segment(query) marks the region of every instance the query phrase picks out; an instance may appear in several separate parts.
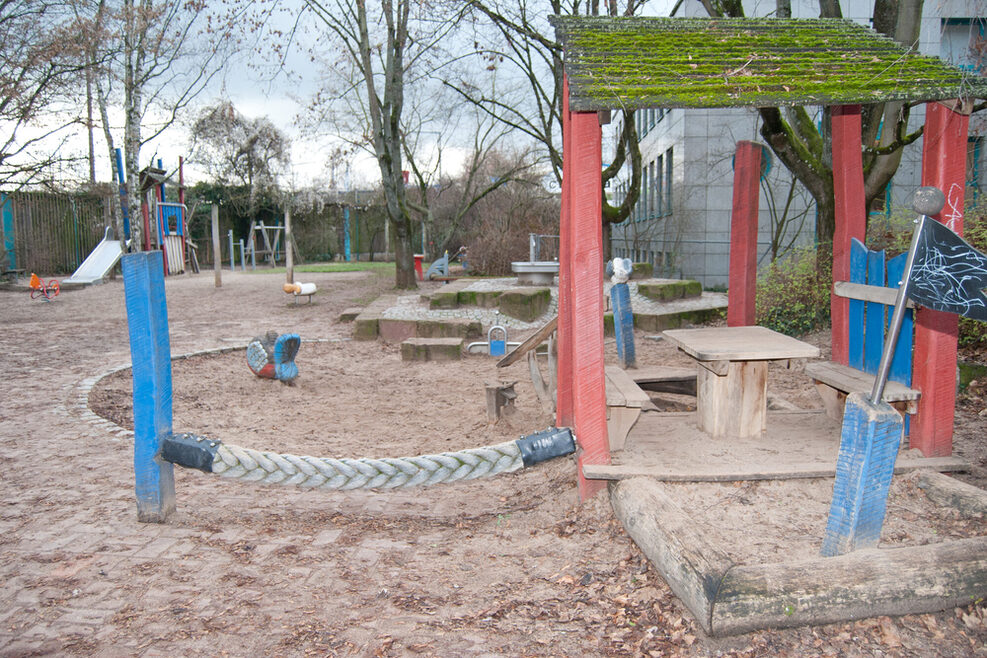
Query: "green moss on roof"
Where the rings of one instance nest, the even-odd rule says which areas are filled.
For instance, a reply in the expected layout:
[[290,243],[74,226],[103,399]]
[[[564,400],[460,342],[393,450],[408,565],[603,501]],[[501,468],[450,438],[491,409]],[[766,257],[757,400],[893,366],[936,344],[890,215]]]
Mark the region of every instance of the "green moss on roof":
[[838,19],[725,19],[558,17],[551,19],[565,51],[565,64],[570,86],[570,107],[579,111],[626,107],[715,107],[869,103],[893,100],[921,101],[954,98],[987,97],[987,79],[973,77],[939,59],[907,51],[892,40],[854,22]]

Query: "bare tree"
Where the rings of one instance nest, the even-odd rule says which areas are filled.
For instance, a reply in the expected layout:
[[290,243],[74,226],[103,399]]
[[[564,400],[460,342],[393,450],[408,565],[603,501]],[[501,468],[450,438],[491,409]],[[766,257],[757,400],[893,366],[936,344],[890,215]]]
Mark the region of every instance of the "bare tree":
[[265,117],[251,119],[240,114],[230,101],[222,101],[203,110],[192,128],[193,147],[192,154],[218,182],[224,185],[238,185],[247,189],[247,199],[235,199],[248,216],[255,217],[259,194],[275,189],[279,169],[289,164],[290,156],[290,140]]
[[57,0],[0,0],[0,125],[0,184],[5,186],[38,183],[54,165],[68,161],[61,148],[76,120],[71,101],[75,81],[86,66],[81,56],[84,46],[75,28],[75,18],[68,3]]
[[[447,83],[464,97],[498,120],[535,139],[546,149],[557,183],[562,184],[561,124],[563,74],[562,47],[549,33],[550,27],[544,20],[545,14],[560,15],[599,14],[632,16],[646,3],[641,0],[625,0],[623,6],[616,0],[608,0],[601,9],[599,1],[588,2],[551,0],[543,7],[533,8],[524,0],[471,0],[468,5],[494,24],[499,37],[499,43],[484,44],[478,39],[475,45],[476,55],[489,64],[485,68],[493,70],[502,65],[512,66],[524,81],[520,96],[511,98],[501,93],[482,93],[473,81],[465,77]],[[602,218],[605,244],[609,252],[610,227],[627,219],[640,195],[642,168],[634,111],[624,109],[622,130],[617,139],[614,152],[602,174],[603,187],[619,175],[625,165],[629,165],[630,181],[627,194],[617,206],[609,205],[604,193]]]
[[[468,144],[459,143],[469,151],[462,170],[454,177],[448,170],[442,175],[442,142],[445,132],[424,130],[417,126],[410,128],[405,137],[405,155],[414,192],[408,196],[409,207],[418,214],[434,244],[434,249],[430,256],[439,256],[449,249],[452,241],[458,234],[466,216],[480,201],[503,186],[515,182],[530,184],[539,167],[539,162],[531,148],[521,147],[512,150],[508,144],[515,131],[501,122],[493,120],[470,103],[463,110],[450,112],[450,104],[434,103],[431,107],[447,117],[458,117],[445,125],[448,134],[462,133],[470,136]],[[428,158],[419,147],[422,135],[434,133],[439,139],[435,143],[436,159]]]
[[353,76],[342,78],[351,81],[330,100],[359,99],[358,115],[363,121],[363,142],[369,145],[378,163],[388,216],[395,240],[396,282],[397,288],[416,288],[412,246],[413,224],[405,188],[403,170],[405,158],[404,130],[406,89],[409,83],[425,75],[432,65],[431,59],[438,49],[440,42],[452,32],[458,22],[453,18],[439,15],[439,3],[408,0],[381,0],[372,13],[368,11],[366,0],[305,0],[307,4],[343,49],[345,67],[352,71]]
[[[235,37],[244,24],[248,25],[249,2],[237,0],[224,4],[221,13],[203,0],[172,2],[165,0],[90,0],[78,0],[91,26],[91,39],[88,59],[93,69],[93,81],[111,163],[114,162],[112,122],[117,110],[123,115],[123,141],[128,213],[132,220],[140,216],[139,178],[142,148],[173,125],[194,100],[220,73],[239,42]],[[140,222],[132,221],[132,236],[139,238]],[[140,245],[140,239],[133,239],[132,245]]]

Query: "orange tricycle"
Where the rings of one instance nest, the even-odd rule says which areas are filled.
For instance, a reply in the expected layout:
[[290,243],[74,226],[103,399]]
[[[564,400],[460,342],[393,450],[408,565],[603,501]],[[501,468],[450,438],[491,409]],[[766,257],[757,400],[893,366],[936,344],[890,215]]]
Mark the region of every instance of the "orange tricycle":
[[32,273],[29,281],[29,285],[31,289],[31,299],[42,297],[47,301],[58,295],[60,290],[59,284],[57,280],[51,279],[46,282],[34,273]]

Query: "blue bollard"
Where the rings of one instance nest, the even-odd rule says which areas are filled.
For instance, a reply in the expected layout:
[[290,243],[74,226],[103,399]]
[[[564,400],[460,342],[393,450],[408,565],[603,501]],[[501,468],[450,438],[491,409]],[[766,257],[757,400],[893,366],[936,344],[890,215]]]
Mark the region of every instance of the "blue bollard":
[[175,494],[173,465],[159,458],[160,446],[172,434],[172,381],[167,309],[164,285],[162,251],[128,253],[122,257],[122,265],[132,362],[133,394],[135,484],[139,522],[163,523],[175,509]]

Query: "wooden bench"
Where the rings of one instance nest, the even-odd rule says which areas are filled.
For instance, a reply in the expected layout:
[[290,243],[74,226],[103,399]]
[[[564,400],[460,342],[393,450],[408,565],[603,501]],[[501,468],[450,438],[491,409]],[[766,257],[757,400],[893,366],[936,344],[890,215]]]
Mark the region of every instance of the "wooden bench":
[[25,270],[21,269],[9,269],[7,270],[3,270],[0,274],[0,278],[8,281],[12,283],[16,283],[19,278],[24,276]]
[[605,366],[605,382],[607,413],[607,427],[610,451],[623,450],[628,433],[636,422],[642,410],[649,408],[652,404],[649,396],[637,384],[627,372],[616,366]]
[[[805,372],[812,377],[828,415],[841,422],[846,395],[851,392],[871,392],[883,349],[887,322],[896,299],[897,285],[902,275],[906,253],[885,262],[884,251],[869,251],[859,240],[853,239],[851,244],[850,282],[834,282],[833,295],[850,299],[848,318],[848,364],[817,362],[806,365]],[[902,326],[883,399],[904,414],[916,414],[920,391],[911,388],[913,326],[912,311],[908,310]],[[912,303],[907,302],[908,309],[915,307]]]

